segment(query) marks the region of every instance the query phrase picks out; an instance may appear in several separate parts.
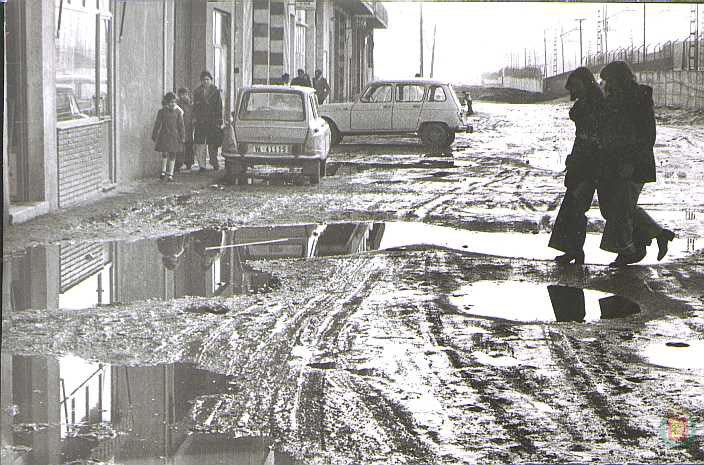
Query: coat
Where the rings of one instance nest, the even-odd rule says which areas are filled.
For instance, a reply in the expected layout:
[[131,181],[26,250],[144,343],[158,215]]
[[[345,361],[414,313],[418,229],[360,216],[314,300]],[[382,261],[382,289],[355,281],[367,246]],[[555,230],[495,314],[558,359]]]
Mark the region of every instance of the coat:
[[223,104],[220,91],[217,87],[211,85],[208,94],[202,85],[193,90],[193,123],[195,127],[208,128],[221,128],[223,121]]
[[566,187],[574,186],[583,181],[598,179],[600,171],[599,136],[599,120],[603,105],[603,98],[600,94],[578,99],[570,110],[569,117],[575,124],[575,138],[572,150],[566,161],[567,172],[565,178]]
[[656,137],[656,127],[651,87],[634,83],[621,93],[608,96],[605,100],[605,105],[600,125],[603,165],[604,174],[608,176],[612,173],[619,173],[625,165],[630,165],[634,170],[629,180],[640,183],[652,182],[656,181],[656,169],[653,149]]
[[179,99],[177,102],[178,106],[182,109],[183,113],[184,126],[185,130],[185,142],[192,142],[194,133],[193,116],[193,106],[190,102]]
[[183,112],[178,109],[170,109],[162,108],[158,112],[152,134],[152,139],[155,143],[155,150],[159,152],[181,153],[185,150],[183,144],[185,136]]

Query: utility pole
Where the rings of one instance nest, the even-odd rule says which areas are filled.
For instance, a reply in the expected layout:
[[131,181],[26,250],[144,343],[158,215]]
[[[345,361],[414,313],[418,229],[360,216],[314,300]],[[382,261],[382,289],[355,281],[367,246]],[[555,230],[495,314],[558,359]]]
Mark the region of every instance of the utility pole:
[[433,78],[434,72],[435,49],[436,43],[436,25],[434,25],[433,42],[431,58],[431,63],[430,78]]
[[420,75],[422,78],[424,74],[423,51],[423,4],[424,3],[420,2]]
[[646,60],[646,3],[643,3],[643,58],[642,62]]
[[562,65],[562,73],[566,72],[565,71],[564,51],[564,32],[562,32],[562,26],[561,28],[561,32],[560,37],[561,45]]
[[579,61],[581,66],[583,65],[582,36],[582,22],[586,19],[584,18],[580,18],[576,20],[579,22],[580,44],[580,57]]
[[544,29],[544,77],[547,77],[547,45],[546,32]]
[[607,5],[604,5],[603,21],[604,43],[604,47],[605,55],[608,55],[608,18],[607,13],[608,15]]

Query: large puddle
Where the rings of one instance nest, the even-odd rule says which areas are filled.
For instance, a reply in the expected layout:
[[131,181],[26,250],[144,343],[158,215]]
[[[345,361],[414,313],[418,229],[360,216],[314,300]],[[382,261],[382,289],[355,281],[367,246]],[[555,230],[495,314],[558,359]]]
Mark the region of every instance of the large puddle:
[[704,341],[700,340],[679,340],[675,339],[668,342],[654,342],[648,345],[642,353],[648,361],[654,365],[671,368],[680,369],[704,370]]
[[174,364],[146,367],[113,366],[91,362],[72,356],[57,358],[33,356],[19,356],[2,353],[2,463],[43,465],[56,464],[116,463],[133,465],[152,464],[235,465],[265,464],[270,465],[294,465],[298,463],[291,457],[276,450],[270,438],[240,436],[223,425],[236,424],[236,413],[224,407],[226,398],[233,388],[229,378],[183,364]]
[[[229,230],[205,230],[152,240],[93,243],[33,247],[3,258],[3,314],[34,308],[61,309],[79,309],[118,303],[128,303],[150,299],[168,299],[190,296],[213,297],[267,292],[280,286],[276,273],[264,263],[271,259],[302,259],[353,254],[366,251],[400,249],[407,247],[444,248],[469,253],[550,261],[557,253],[547,247],[548,234],[537,234],[469,231],[420,223],[391,222],[387,223],[363,223],[308,224],[265,227],[245,227]],[[598,249],[599,235],[589,234],[586,247],[587,263],[607,264],[615,257]],[[696,249],[694,242],[675,239],[665,261],[685,257]],[[658,263],[654,256],[658,247],[652,246],[642,265]],[[193,311],[218,311],[206,308]]]
[[628,298],[598,291],[558,285],[541,285],[536,283],[517,281],[479,281],[463,287],[448,297],[450,303],[463,313],[474,316],[523,322],[593,322],[605,319],[623,318],[640,313],[640,306]]

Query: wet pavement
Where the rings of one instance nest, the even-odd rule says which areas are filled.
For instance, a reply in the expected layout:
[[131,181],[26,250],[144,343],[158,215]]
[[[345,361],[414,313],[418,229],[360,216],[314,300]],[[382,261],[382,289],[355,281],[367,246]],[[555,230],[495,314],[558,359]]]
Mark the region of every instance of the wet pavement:
[[642,201],[655,218],[678,233],[664,261],[656,261],[654,245],[645,261],[621,270],[606,267],[613,257],[597,248],[603,222],[596,206],[588,213],[587,266],[557,266],[546,243],[563,190],[560,169],[572,135],[564,104],[510,105],[476,103],[475,133],[457,137],[451,153],[428,153],[412,138],[345,139],[332,156],[330,174],[317,188],[300,184],[295,174],[262,171],[248,186],[230,186],[210,174],[186,173],[170,185],[148,181],[104,201],[3,231],[2,463],[90,463],[439,464],[529,462],[704,462],[701,430],[676,448],[662,438],[672,417],[703,418],[704,269],[701,238],[704,227],[704,164],[692,161],[702,132],[688,125],[659,127],[660,181],[645,188]]

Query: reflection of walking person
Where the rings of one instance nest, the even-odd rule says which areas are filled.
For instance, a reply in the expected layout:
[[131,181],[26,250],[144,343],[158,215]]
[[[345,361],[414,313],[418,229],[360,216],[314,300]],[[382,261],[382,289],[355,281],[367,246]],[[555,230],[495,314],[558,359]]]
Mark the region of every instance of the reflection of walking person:
[[570,73],[565,87],[569,90],[571,99],[575,102],[569,113],[570,118],[575,124],[575,138],[572,150],[566,161],[565,187],[566,191],[549,240],[549,247],[565,252],[554,259],[564,265],[573,261],[577,264],[584,264],[583,248],[586,237],[587,218],[585,214],[590,208],[594,194],[599,170],[598,141],[598,122],[604,99],[601,91],[591,71],[583,66]]
[[218,150],[222,142],[223,105],[219,89],[213,84],[212,75],[207,71],[203,71],[200,76],[201,85],[193,91],[193,117],[194,131],[194,154],[198,162],[200,171],[206,171],[206,148],[213,170],[219,170],[218,155]]
[[173,181],[175,162],[176,155],[183,152],[184,132],[183,112],[177,109],[176,98],[175,94],[169,92],[162,98],[162,107],[157,114],[152,134],[152,139],[155,143],[155,150],[162,153],[162,165],[160,178],[163,179],[168,176],[168,181]]
[[646,254],[646,247],[655,238],[659,247],[658,261],[667,253],[668,244],[674,237],[674,233],[661,227],[641,208],[636,205],[644,183],[656,181],[655,163],[653,149],[656,136],[656,128],[651,87],[637,84],[633,73],[625,62],[615,61],[602,68],[600,75],[605,82],[606,100],[601,124],[602,164],[602,175],[599,181],[599,200],[601,210],[606,222],[600,248],[619,254],[612,265],[622,266],[642,260]]

